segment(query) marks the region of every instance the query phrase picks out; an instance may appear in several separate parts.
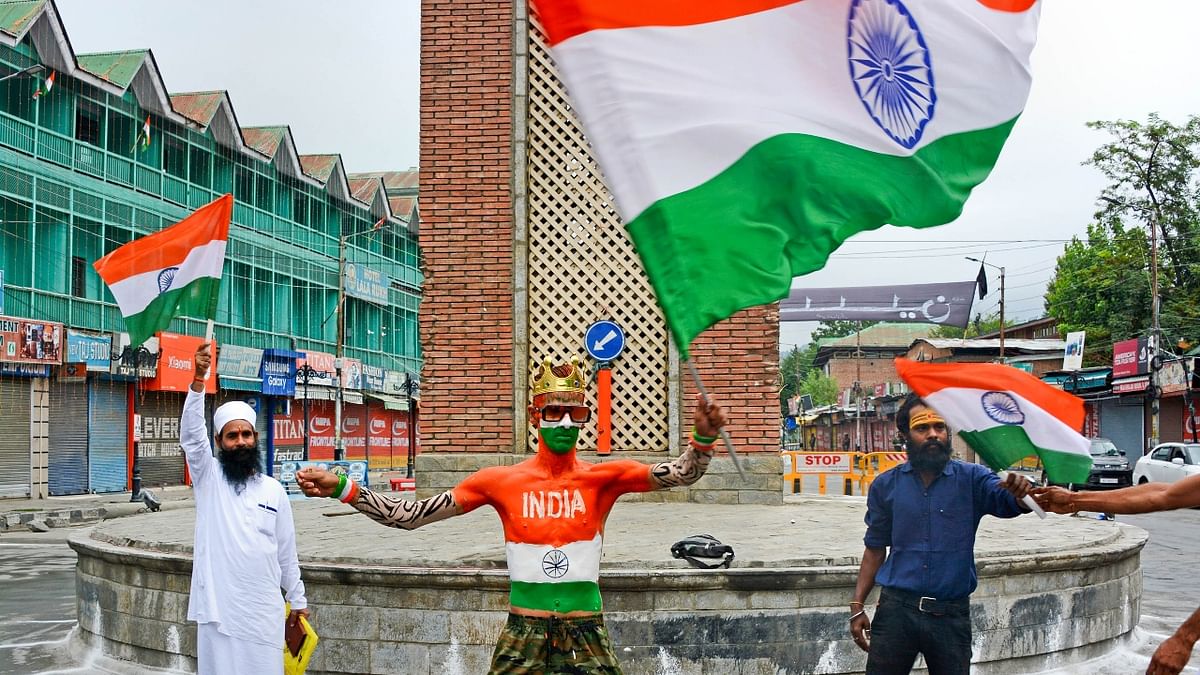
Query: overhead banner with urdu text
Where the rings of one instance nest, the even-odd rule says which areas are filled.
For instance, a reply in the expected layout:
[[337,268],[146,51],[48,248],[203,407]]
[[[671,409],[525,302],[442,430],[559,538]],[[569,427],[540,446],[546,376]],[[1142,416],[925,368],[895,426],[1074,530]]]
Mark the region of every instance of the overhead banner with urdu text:
[[976,282],[972,281],[908,285],[864,287],[793,288],[788,297],[780,302],[780,321],[814,321],[853,320],[922,323],[954,326],[965,328],[969,323]]

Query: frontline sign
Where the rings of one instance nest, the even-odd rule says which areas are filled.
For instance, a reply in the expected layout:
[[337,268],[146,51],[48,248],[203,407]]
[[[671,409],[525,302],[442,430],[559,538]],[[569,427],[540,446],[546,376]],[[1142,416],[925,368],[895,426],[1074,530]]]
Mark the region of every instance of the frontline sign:
[[801,453],[795,455],[794,473],[850,473],[852,469],[852,453]]

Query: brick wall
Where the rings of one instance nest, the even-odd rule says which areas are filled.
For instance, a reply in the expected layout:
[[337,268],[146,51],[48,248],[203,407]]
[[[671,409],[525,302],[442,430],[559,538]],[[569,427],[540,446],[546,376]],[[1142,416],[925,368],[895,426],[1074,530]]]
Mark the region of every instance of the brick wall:
[[[779,357],[778,348],[779,321],[778,304],[743,311],[707,330],[695,340],[690,351],[705,387],[726,410],[731,438],[738,452],[778,452],[780,437],[779,387],[778,378]],[[685,364],[681,373],[684,397],[680,429],[685,443],[690,434],[696,389]]]
[[426,274],[419,323],[424,361],[422,376],[422,439],[424,451],[508,450],[512,448],[513,265],[512,154],[513,47],[512,42],[513,6],[507,1],[422,0],[420,151],[421,246]]
[[[871,393],[873,387],[877,384],[887,382],[898,383],[902,381],[896,371],[891,357],[887,358],[865,358],[861,360],[861,382],[867,393]],[[836,381],[839,391],[852,387],[854,383],[859,377],[859,359],[852,358],[831,358],[828,362],[828,368],[829,376]]]

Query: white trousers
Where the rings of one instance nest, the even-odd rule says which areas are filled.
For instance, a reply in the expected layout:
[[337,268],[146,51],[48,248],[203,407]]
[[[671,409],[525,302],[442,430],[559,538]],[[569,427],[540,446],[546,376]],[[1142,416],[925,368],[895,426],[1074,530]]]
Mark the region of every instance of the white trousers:
[[283,646],[273,647],[232,637],[219,632],[216,623],[199,623],[197,629],[197,655],[199,675],[282,675],[284,671]]

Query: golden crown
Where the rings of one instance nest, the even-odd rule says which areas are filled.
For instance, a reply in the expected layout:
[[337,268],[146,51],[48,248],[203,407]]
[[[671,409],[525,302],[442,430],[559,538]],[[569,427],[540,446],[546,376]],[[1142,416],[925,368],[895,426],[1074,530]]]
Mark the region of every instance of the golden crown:
[[[582,405],[584,401],[584,394],[587,380],[582,369],[580,360],[577,356],[572,358],[571,363],[553,366],[547,357],[536,372],[533,382],[532,394],[535,399],[539,397],[552,398],[559,402]],[[546,396],[551,394],[555,396]]]

